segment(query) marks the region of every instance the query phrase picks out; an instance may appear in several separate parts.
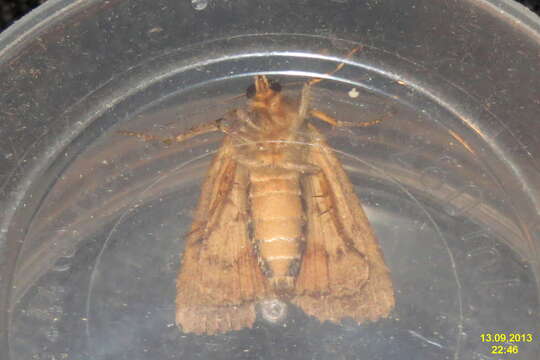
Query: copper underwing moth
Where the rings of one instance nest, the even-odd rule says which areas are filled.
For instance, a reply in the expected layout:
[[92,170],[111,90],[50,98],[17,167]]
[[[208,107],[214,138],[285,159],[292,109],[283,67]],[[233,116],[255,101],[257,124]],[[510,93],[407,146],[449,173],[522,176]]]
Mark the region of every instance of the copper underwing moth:
[[[221,119],[203,124],[174,137],[161,139],[167,143],[180,142],[208,132],[221,131],[226,135],[212,162],[202,188],[191,229],[185,239],[186,245],[177,279],[176,322],[182,331],[200,334],[215,334],[252,327],[256,318],[256,305],[273,300],[291,303],[321,321],[339,322],[349,317],[359,323],[388,316],[395,303],[394,294],[390,273],[372,229],[346,172],[322,134],[311,121],[317,119],[335,126],[371,126],[381,121],[355,123],[340,121],[310,106],[311,87],[322,79],[313,79],[305,83],[297,99],[282,93],[280,84],[260,74],[247,91],[248,100],[245,108],[234,109]],[[122,130],[125,134],[152,141],[158,137]],[[359,48],[355,48],[348,56],[352,56]],[[342,63],[332,73],[342,68]]]

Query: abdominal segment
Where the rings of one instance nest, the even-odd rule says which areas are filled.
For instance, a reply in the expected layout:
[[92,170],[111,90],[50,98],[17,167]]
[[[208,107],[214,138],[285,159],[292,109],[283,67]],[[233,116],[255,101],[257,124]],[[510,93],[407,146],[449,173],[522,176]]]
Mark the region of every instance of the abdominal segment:
[[304,212],[301,198],[300,177],[299,172],[277,168],[265,169],[253,169],[250,173],[250,189],[249,193],[251,218],[251,236],[258,254],[259,263],[265,275],[276,292],[284,295],[291,292],[294,287],[294,281],[297,275],[302,253],[303,239]]

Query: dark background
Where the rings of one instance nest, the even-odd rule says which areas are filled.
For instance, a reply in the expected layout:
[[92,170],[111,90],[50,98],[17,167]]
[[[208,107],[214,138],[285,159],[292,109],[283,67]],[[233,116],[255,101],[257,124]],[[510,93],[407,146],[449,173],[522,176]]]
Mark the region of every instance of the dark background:
[[[45,2],[47,0],[0,0],[0,31],[2,31],[15,21],[34,8]],[[518,0],[516,1],[524,5],[536,13],[540,15],[540,0]],[[190,0],[182,0],[186,2]]]
[[46,1],[47,0],[0,0],[0,32],[6,28],[15,21],[37,6]]

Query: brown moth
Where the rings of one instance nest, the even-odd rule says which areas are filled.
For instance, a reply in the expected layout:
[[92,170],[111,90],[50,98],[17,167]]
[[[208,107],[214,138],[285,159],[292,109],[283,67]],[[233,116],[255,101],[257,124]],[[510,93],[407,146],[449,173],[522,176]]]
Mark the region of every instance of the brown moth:
[[[387,317],[395,302],[391,278],[375,236],[346,172],[321,133],[308,119],[315,118],[336,126],[370,126],[380,121],[353,123],[340,121],[310,107],[310,90],[320,79],[311,80],[303,86],[299,99],[293,99],[282,94],[279,84],[260,74],[247,92],[248,100],[246,109],[234,109],[226,118],[202,125],[164,141],[168,143],[182,141],[207,132],[220,131],[226,134],[222,144],[210,167],[203,186],[191,229],[186,238],[186,246],[177,280],[176,323],[185,332],[201,334],[215,334],[252,327],[256,317],[256,305],[271,300],[290,302],[321,321],[339,322],[346,317],[359,322]],[[121,133],[152,141],[156,137],[134,132]]]

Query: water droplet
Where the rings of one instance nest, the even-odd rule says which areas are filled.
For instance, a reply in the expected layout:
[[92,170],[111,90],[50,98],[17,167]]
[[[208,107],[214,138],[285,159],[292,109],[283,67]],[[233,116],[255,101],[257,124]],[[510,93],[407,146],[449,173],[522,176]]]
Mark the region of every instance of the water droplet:
[[209,0],[191,0],[191,3],[194,9],[199,11],[203,10],[208,6]]
[[272,323],[278,323],[284,320],[287,314],[287,304],[279,300],[275,299],[263,301],[260,304],[261,308],[261,312],[264,319]]

